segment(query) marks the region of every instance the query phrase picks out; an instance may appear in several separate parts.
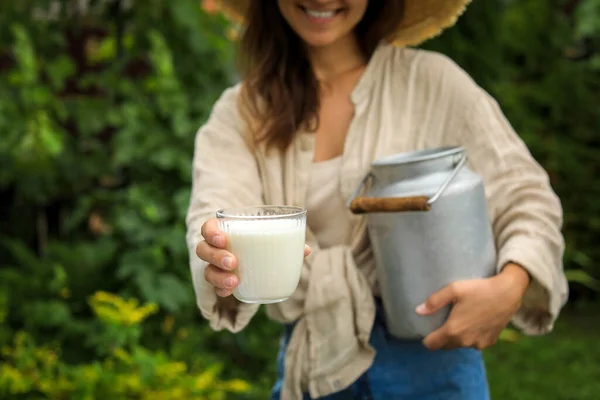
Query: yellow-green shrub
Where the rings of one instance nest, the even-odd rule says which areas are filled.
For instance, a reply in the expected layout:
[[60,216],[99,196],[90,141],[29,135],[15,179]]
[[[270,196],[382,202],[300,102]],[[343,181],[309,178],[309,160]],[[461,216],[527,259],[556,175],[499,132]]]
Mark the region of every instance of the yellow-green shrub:
[[223,380],[219,378],[222,368],[220,364],[206,365],[191,365],[172,359],[167,353],[150,351],[139,344],[139,332],[145,319],[159,309],[156,305],[150,303],[141,305],[134,299],[126,300],[111,293],[97,292],[90,300],[91,307],[100,324],[99,343],[107,352],[107,356],[90,363],[71,365],[61,360],[61,348],[54,344],[39,344],[26,332],[19,332],[14,338],[12,344],[2,349],[2,363],[0,367],[0,398],[28,398],[32,396],[54,400],[71,399],[109,399],[113,400],[128,399],[163,400],[218,399],[230,398],[228,394],[249,392],[250,387],[247,382],[240,380]]

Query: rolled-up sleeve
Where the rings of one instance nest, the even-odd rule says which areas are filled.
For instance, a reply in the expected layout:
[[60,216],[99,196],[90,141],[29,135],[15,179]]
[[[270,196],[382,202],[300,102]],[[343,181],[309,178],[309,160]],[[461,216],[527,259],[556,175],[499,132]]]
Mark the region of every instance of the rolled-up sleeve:
[[232,332],[237,332],[243,329],[257,312],[259,305],[241,303],[232,298],[224,299],[217,296],[214,289],[204,278],[204,270],[206,263],[198,258],[196,251],[197,244],[202,240],[201,227],[209,219],[214,217],[217,210],[223,208],[239,207],[261,205],[263,201],[261,180],[255,158],[244,139],[243,123],[237,109],[238,85],[225,91],[215,105],[207,123],[200,128],[196,135],[193,162],[192,186],[191,197],[186,219],[187,229],[186,239],[188,248],[191,272],[197,303],[201,313],[209,322],[212,329],[217,330],[227,329]]
[[531,335],[543,334],[552,330],[553,325],[568,297],[568,287],[563,268],[564,239],[561,232],[563,216],[560,200],[552,189],[548,175],[532,156],[524,143],[507,120],[496,101],[485,92],[481,91],[466,113],[461,134],[473,169],[483,176],[498,253],[498,272],[509,263],[515,263],[526,269],[533,278],[524,298],[522,306],[513,319],[513,323],[525,333]]

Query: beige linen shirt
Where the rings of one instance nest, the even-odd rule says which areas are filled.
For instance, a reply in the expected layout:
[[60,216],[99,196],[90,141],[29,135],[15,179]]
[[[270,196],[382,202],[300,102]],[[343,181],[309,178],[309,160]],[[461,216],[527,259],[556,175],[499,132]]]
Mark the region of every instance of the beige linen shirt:
[[[551,188],[547,174],[536,162],[504,116],[496,102],[451,60],[437,53],[382,45],[376,51],[351,96],[356,111],[346,138],[340,169],[340,190],[347,199],[367,172],[373,160],[396,153],[435,147],[460,145],[466,148],[471,168],[483,177],[498,251],[498,271],[510,261],[527,268],[533,279],[513,322],[527,334],[540,334],[549,332],[567,298],[567,285],[562,266],[564,243],[561,233],[562,213],[560,202]],[[286,351],[282,399],[300,399],[302,389],[307,390],[314,399],[346,388],[370,367],[375,351],[368,343],[375,312],[372,292],[377,285],[364,216],[350,215],[352,238],[350,245],[320,249],[310,229],[306,237],[314,252],[306,260],[298,288],[290,299],[282,303],[267,306],[267,313],[274,320],[286,323],[298,321]],[[270,204],[305,205],[315,142],[313,133],[298,131],[292,144],[284,154],[249,150],[245,140],[247,132],[237,109],[238,85],[227,90],[216,104],[208,121],[196,134],[192,195],[187,218],[190,261],[198,307],[213,329],[237,332],[244,328],[258,309],[257,305],[239,304],[235,310],[227,308],[203,277],[204,264],[195,254],[202,224],[220,208]]]

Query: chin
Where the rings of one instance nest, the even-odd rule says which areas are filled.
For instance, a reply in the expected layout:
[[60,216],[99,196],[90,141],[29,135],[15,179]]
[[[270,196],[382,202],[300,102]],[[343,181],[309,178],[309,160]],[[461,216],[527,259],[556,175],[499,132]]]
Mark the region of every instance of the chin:
[[315,35],[302,35],[301,37],[307,46],[315,48],[323,47],[327,47],[332,45],[337,42],[340,38],[335,35],[330,35],[319,34]]

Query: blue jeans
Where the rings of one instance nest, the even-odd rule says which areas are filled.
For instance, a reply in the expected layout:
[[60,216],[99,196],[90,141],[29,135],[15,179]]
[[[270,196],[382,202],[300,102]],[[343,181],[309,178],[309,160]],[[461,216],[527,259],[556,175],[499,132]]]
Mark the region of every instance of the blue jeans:
[[[474,349],[465,349],[430,351],[419,341],[411,341],[401,340],[391,337],[387,330],[380,301],[376,301],[377,305],[377,315],[370,339],[370,343],[377,351],[373,364],[353,385],[343,391],[323,398],[325,400],[343,400],[348,399],[377,400],[489,400],[490,396],[481,352]],[[271,400],[279,400],[283,379],[285,350],[293,329],[293,325],[287,325],[283,336],[277,361],[278,367],[278,379],[272,391]],[[305,394],[302,400],[311,400],[310,396]]]

